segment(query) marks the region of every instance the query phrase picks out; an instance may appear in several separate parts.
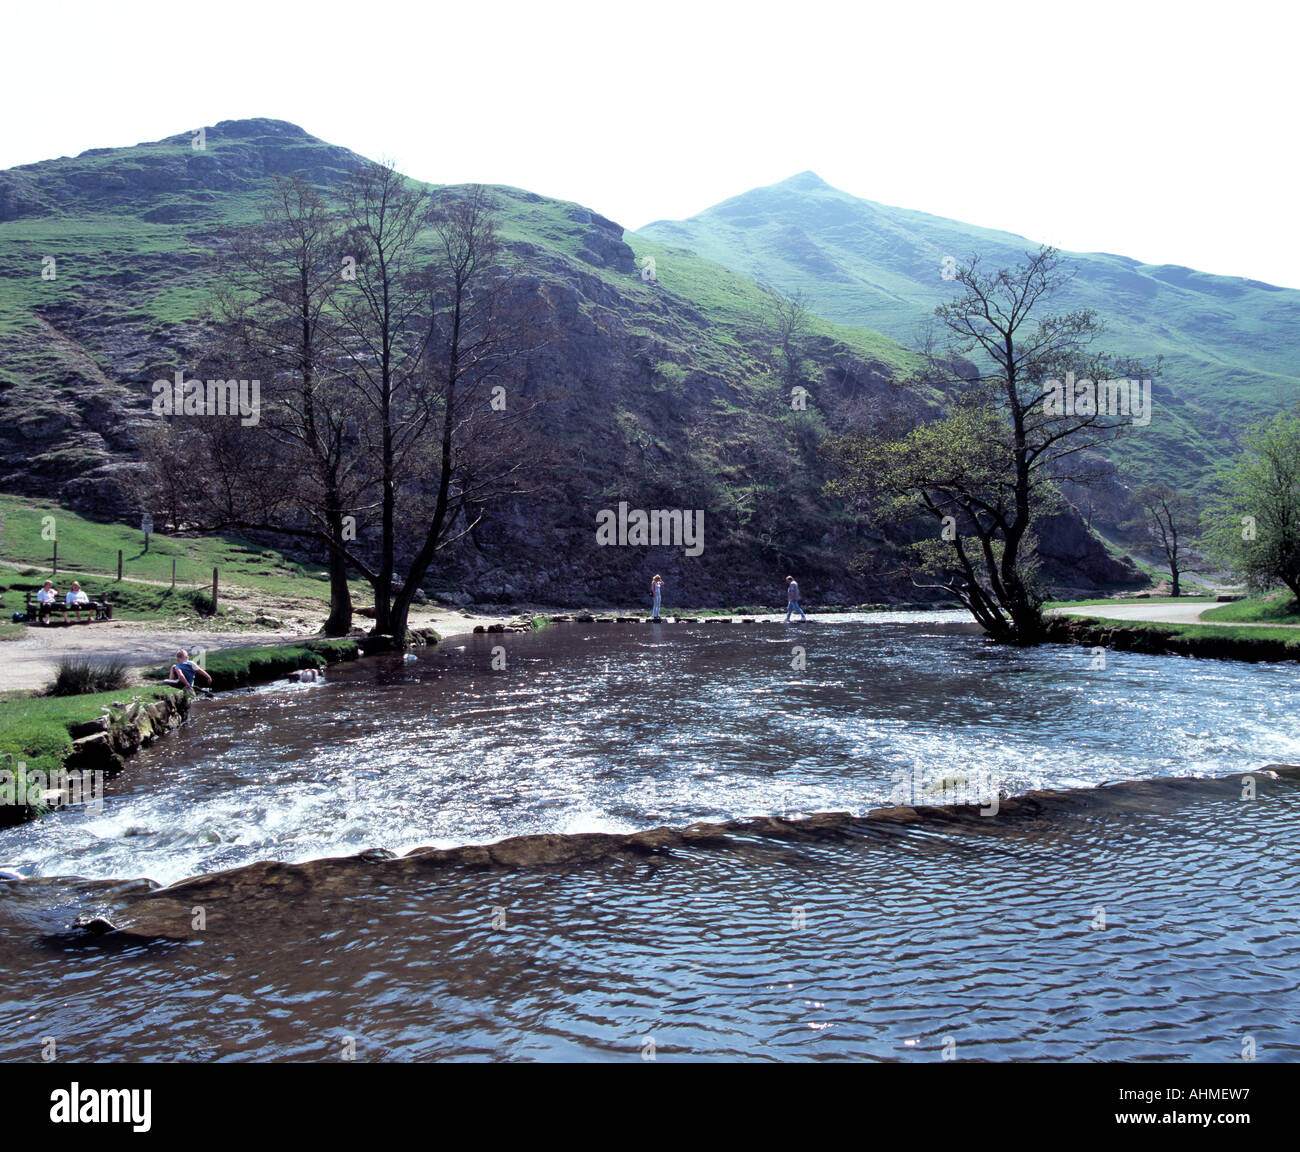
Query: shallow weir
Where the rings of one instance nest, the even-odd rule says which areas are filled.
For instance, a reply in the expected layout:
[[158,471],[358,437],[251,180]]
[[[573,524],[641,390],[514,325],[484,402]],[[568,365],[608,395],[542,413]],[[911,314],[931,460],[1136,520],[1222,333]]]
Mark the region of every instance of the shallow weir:
[[[1300,774],[1273,762],[1300,760],[1292,670],[1120,654],[1098,669],[1086,649],[1006,653],[939,619],[693,628],[558,627],[535,636],[474,638],[414,662],[367,661],[324,685],[231,695],[131,764],[100,812],[69,812],[0,837],[0,859],[35,877],[0,885],[0,1058],[35,1059],[51,1034],[67,1059],[334,1059],[351,1042],[359,1059],[643,1059],[751,1059],[1234,1060],[1249,1040],[1260,1060],[1295,1060],[1299,1051]],[[996,815],[938,804],[930,783],[982,773],[1002,781]],[[805,648],[807,668],[791,669],[791,646]],[[491,669],[494,645],[504,646],[507,671]]]

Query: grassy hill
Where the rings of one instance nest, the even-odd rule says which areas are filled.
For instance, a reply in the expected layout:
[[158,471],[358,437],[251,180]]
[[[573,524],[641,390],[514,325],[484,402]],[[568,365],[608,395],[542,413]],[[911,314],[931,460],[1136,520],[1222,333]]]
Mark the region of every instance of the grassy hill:
[[[201,622],[204,628],[222,630],[265,624],[265,617],[249,604],[280,606],[296,614],[306,608],[325,613],[329,597],[328,574],[319,565],[237,536],[151,536],[147,553],[138,526],[92,521],[52,502],[0,494],[0,611],[7,622],[11,613],[24,609],[26,591],[34,591],[53,573],[54,543],[44,533],[52,527],[58,544],[58,573],[52,576],[59,591],[66,592],[71,580],[78,580],[93,599],[108,593],[112,600],[116,618]],[[214,568],[219,572],[218,618],[211,617],[211,584]],[[123,581],[116,579],[119,549],[123,560]]]
[[[1061,308],[1094,308],[1108,325],[1107,348],[1150,361],[1165,356],[1163,375],[1153,383],[1153,423],[1126,438],[1122,451],[1138,479],[1160,478],[1177,485],[1202,483],[1246,423],[1300,397],[1300,292],[1250,280],[1211,275],[1172,265],[1146,265],[1123,256],[1099,253],[1067,253],[1078,274],[1060,300]],[[656,221],[638,235],[689,249],[786,292],[804,291],[820,314],[843,324],[867,325],[910,346],[935,306],[953,296],[953,284],[942,276],[946,257],[963,263],[973,254],[997,268],[1020,262],[1038,244],[1023,237],[856,198],[806,172],[778,184],[746,192],[684,221]]]
[[[470,539],[440,557],[436,582],[470,588],[480,597],[570,604],[599,599],[622,603],[659,570],[687,605],[760,600],[783,573],[796,566],[813,581],[818,599],[857,603],[908,589],[886,562],[888,551],[867,527],[819,494],[825,475],[817,444],[854,411],[901,405],[918,419],[933,409],[936,397],[899,397],[891,382],[914,362],[895,340],[859,323],[813,317],[804,368],[811,398],[807,411],[795,411],[775,356],[771,296],[753,277],[652,235],[634,235],[587,208],[515,188],[493,187],[503,241],[534,285],[553,338],[534,364],[528,387],[560,398],[543,412],[547,438],[567,464],[534,499],[506,507]],[[279,120],[242,120],[208,127],[202,152],[187,133],[132,148],[104,149],[0,172],[0,490],[53,500],[98,519],[132,518],[140,509],[134,483],[141,429],[150,419],[151,383],[196,366],[204,348],[204,316],[215,286],[208,256],[233,226],[257,219],[274,173],[303,172],[328,194],[362,159]],[[675,549],[597,548],[593,541],[595,512],[624,500],[632,507],[703,509],[709,536],[704,554],[690,559]],[[879,563],[850,567],[862,551],[879,553]]]

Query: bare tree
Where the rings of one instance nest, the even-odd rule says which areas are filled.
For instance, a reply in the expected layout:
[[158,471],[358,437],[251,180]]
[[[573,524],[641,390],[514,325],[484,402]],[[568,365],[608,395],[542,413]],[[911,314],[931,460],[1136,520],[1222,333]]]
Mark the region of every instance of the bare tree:
[[802,378],[801,369],[805,351],[805,343],[811,330],[811,319],[806,295],[800,290],[788,296],[774,292],[771,297],[769,320],[771,334],[779,351],[783,380],[787,389],[791,389],[801,384]]
[[423,369],[426,349],[433,335],[434,315],[432,268],[420,245],[420,235],[431,224],[432,206],[426,191],[410,183],[390,163],[369,163],[349,176],[341,190],[345,227],[344,247],[355,264],[355,278],[338,298],[338,347],[341,369],[363,414],[360,426],[378,492],[379,533],[377,566],[363,560],[358,547],[349,550],[349,558],[374,589],[375,633],[393,635],[391,608],[397,552],[397,506],[400,475],[418,472],[421,440],[431,414],[425,398]]
[[411,602],[436,553],[476,529],[489,506],[526,491],[531,473],[540,467],[541,457],[529,420],[538,403],[524,398],[522,387],[529,357],[545,343],[540,305],[529,287],[503,262],[505,255],[497,236],[496,216],[488,191],[477,184],[462,192],[445,194],[433,221],[437,252],[433,332],[426,346],[424,404],[437,445],[432,452],[432,507],[422,518],[423,535],[393,602],[390,625],[398,641],[404,635]]
[[188,453],[188,468],[205,476],[192,504],[209,527],[232,526],[311,538],[328,550],[333,600],[328,630],[345,633],[352,619],[347,573],[355,569],[374,589],[374,632],[405,643],[410,607],[438,551],[471,534],[494,504],[526,491],[525,474],[541,470],[549,453],[539,448],[529,423],[541,391],[527,387],[528,353],[542,344],[541,302],[534,286],[508,267],[489,195],[479,186],[432,195],[406,181],[390,164],[369,164],[345,181],[338,215],[302,179],[279,180],[264,223],[236,234],[218,260],[224,284],[207,353],[208,363],[265,380],[261,419],[248,428],[236,420],[172,419],[172,442]]
[[163,530],[174,534],[184,531],[192,517],[189,507],[187,477],[198,462],[195,458],[198,446],[195,436],[182,431],[178,421],[158,420],[146,425],[136,433],[136,445],[143,468],[134,487],[136,497],[143,507],[158,515]]
[[262,225],[239,231],[217,259],[223,287],[218,303],[222,357],[256,371],[262,382],[262,409],[258,423],[243,433],[247,455],[240,456],[235,445],[224,469],[219,458],[211,461],[215,478],[228,481],[215,489],[222,523],[308,537],[325,546],[330,575],[331,607],[324,631],[329,635],[346,635],[352,624],[347,548],[365,486],[356,452],[357,422],[355,407],[334,363],[336,302],[347,272],[336,217],[320,195],[299,176],[276,178]]
[[1187,539],[1197,531],[1198,517],[1196,503],[1190,495],[1178,492],[1166,484],[1153,482],[1138,489],[1134,496],[1142,511],[1137,523],[1152,544],[1160,549],[1170,572],[1172,597],[1180,597],[1181,591],[1182,552]]
[[348,557],[375,588],[375,631],[404,644],[411,604],[437,553],[474,529],[491,503],[524,490],[523,476],[531,457],[523,448],[524,424],[534,405],[523,399],[521,388],[527,354],[542,344],[536,296],[505,264],[490,196],[481,186],[445,191],[434,199],[406,185],[390,165],[374,165],[357,174],[344,191],[345,213],[357,254],[357,294],[341,300],[341,347],[347,361],[345,372],[367,413],[362,425],[380,496],[380,536],[377,565],[368,564],[355,546]]

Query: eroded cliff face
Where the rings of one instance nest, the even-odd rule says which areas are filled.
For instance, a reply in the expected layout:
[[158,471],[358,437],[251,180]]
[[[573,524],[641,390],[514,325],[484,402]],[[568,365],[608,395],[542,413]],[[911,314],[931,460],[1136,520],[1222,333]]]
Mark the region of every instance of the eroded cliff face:
[[[636,599],[657,571],[669,582],[668,600],[681,606],[778,601],[786,572],[798,571],[807,599],[823,603],[916,598],[882,539],[820,495],[826,476],[817,443],[869,412],[924,418],[933,409],[890,384],[894,369],[849,332],[822,326],[803,348],[808,412],[796,409],[775,360],[761,295],[752,283],[687,254],[662,249],[652,276],[615,223],[589,210],[516,189],[498,188],[503,235],[549,339],[520,384],[520,403],[534,403],[549,462],[530,495],[495,509],[479,528],[438,558],[430,585],[462,589],[480,600],[625,603]],[[227,121],[206,130],[200,149],[192,132],[132,149],[105,149],[0,173],[0,273],[26,285],[4,297],[15,306],[0,334],[0,489],[44,496],[103,519],[136,516],[141,431],[152,420],[150,384],[199,365],[205,349],[204,308],[214,285],[207,257],[234,223],[253,219],[270,174],[301,170],[323,187],[335,184],[361,159],[280,121]],[[1073,515],[1052,525],[1047,576],[1058,585],[1087,589],[1135,575],[1110,561]],[[702,544],[598,544],[597,518],[623,504],[630,510],[674,510],[703,517]],[[41,280],[49,258],[57,275]]]

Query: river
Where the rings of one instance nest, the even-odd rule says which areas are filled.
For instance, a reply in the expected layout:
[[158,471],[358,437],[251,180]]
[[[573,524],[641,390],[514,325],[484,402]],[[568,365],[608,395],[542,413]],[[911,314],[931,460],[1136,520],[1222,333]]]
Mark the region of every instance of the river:
[[[0,885],[0,1058],[36,1059],[47,1036],[71,1059],[334,1059],[353,1048],[357,1059],[1029,1059],[1231,1060],[1249,1043],[1260,1059],[1295,1059],[1300,1050],[1296,891],[1300,875],[1300,782],[1259,775],[1259,795],[1247,800],[1219,778],[1300,760],[1300,689],[1293,668],[1052,647],[1021,651],[988,645],[954,614],[839,617],[806,625],[556,625],[533,634],[462,637],[410,660],[381,656],[332,670],[324,685],[277,685],[200,702],[192,722],[130,761],[103,802],[0,833],[0,862],[36,879]],[[622,832],[744,817],[833,811],[855,816],[835,834],[781,838],[738,832],[715,844],[557,869],[308,865],[288,889],[215,899],[213,926],[181,942],[146,942],[67,931],[75,916],[120,915],[155,899],[133,877],[164,884],[267,860],[302,863],[380,848],[396,854],[538,833]],[[989,807],[1032,788],[1063,791],[1079,800],[1038,819],[878,824],[860,818],[882,805],[940,803],[965,787]],[[1107,782],[1189,779],[1118,805],[1092,804],[1085,789]]]

